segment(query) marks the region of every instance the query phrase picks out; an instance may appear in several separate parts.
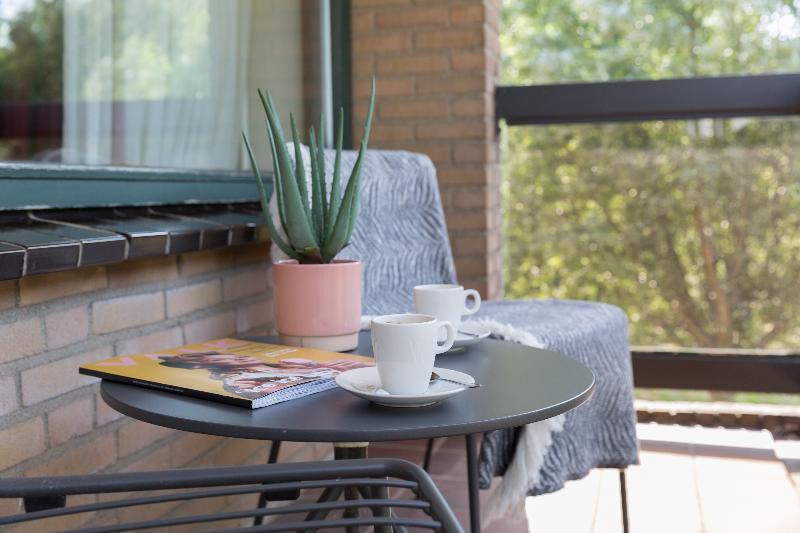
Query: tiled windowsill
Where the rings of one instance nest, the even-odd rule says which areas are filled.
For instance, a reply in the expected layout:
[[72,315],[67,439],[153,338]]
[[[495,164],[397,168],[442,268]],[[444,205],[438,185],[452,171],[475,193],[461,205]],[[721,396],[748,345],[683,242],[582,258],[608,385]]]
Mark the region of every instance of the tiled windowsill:
[[33,275],[122,262],[131,259],[169,255],[233,246],[267,240],[266,230],[258,204],[172,206],[144,208],[90,209],[14,212],[0,214],[0,281]]

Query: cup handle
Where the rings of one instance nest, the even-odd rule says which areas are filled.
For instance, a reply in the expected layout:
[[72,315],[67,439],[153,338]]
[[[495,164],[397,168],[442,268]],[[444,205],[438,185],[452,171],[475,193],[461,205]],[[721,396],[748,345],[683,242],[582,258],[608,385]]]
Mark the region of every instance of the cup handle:
[[[481,297],[478,291],[474,289],[465,289],[465,295],[464,308],[463,315],[471,315],[475,313],[480,309],[481,301]],[[471,295],[474,301],[471,307],[467,306],[467,301]]]
[[456,334],[454,326],[450,322],[446,321],[442,321],[437,329],[437,333],[441,327],[445,327],[447,331],[447,337],[443,344],[439,344],[437,340],[437,344],[436,355],[447,351],[451,349],[453,345],[455,338]]

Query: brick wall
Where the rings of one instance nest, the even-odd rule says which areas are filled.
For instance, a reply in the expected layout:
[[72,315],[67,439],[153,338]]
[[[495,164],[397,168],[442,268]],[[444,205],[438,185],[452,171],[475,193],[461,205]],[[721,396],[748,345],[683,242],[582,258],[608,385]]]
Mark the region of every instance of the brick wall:
[[[100,471],[129,471],[203,465],[225,465],[265,461],[267,442],[213,437],[170,430],[124,417],[108,407],[98,395],[98,379],[78,375],[79,364],[121,354],[159,349],[228,335],[266,332],[272,328],[271,290],[268,245],[260,244],[144,260],[38,276],[0,283],[0,476],[83,474]],[[328,451],[320,447],[285,446],[280,459],[310,459]],[[17,502],[0,501],[0,516],[16,510]]]
[[391,0],[352,0],[352,54],[355,137],[359,138],[368,103],[370,78],[374,75],[377,81],[376,115],[371,140],[371,147],[413,150],[427,154],[436,166],[459,279],[464,285],[476,288],[486,297],[500,297],[502,290],[500,238],[499,176],[498,149],[493,113],[493,91],[499,71],[499,32],[501,0],[441,0],[437,1]]

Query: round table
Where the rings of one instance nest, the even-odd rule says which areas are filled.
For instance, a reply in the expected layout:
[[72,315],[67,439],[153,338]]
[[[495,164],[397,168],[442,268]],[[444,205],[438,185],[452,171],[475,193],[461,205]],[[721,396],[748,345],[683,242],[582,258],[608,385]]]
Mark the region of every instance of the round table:
[[[339,388],[259,409],[253,410],[153,389],[103,380],[101,387],[102,397],[112,408],[130,417],[165,427],[206,434],[276,441],[341,443],[346,451],[347,443],[366,443],[373,441],[390,441],[466,435],[467,458],[472,528],[478,525],[477,455],[474,435],[492,430],[529,424],[561,414],[581,404],[591,396],[595,381],[592,372],[582,364],[557,353],[507,342],[488,339],[472,346],[437,356],[436,366],[467,372],[483,387],[468,390],[437,405],[408,409],[383,407],[367,402]],[[369,332],[361,332],[356,354],[373,355]],[[262,337],[249,340],[278,344],[276,337]],[[342,457],[353,457],[352,453],[341,453]]]

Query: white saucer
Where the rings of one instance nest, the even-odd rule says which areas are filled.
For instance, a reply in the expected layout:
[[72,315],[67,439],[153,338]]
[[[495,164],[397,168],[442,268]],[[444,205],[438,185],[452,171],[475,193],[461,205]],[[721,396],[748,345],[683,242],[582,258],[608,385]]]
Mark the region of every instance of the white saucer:
[[[342,372],[336,376],[336,382],[339,386],[355,395],[380,405],[392,407],[420,407],[434,404],[457,394],[467,389],[467,388],[451,382],[440,380],[433,382],[425,393],[414,395],[392,395],[382,389],[377,369],[376,367],[363,367]],[[474,378],[468,374],[449,369],[434,367],[434,371],[443,378],[447,378],[467,383],[475,383]]]
[[478,323],[466,321],[468,322],[462,322],[453,344],[453,348],[459,348],[475,344],[490,336],[492,330]]

